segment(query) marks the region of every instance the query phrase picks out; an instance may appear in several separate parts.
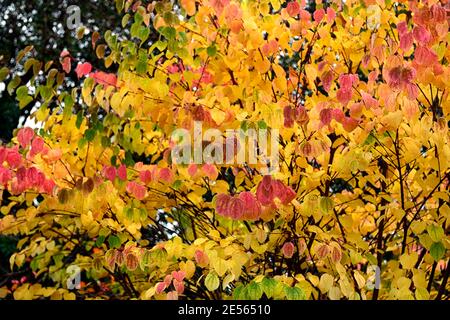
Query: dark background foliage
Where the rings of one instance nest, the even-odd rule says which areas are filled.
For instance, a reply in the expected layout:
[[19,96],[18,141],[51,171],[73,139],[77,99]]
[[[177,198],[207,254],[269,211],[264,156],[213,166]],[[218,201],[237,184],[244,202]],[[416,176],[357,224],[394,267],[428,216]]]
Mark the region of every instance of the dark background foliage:
[[[121,32],[120,24],[121,16],[117,12],[113,1],[103,0],[82,0],[78,1],[56,0],[1,0],[0,5],[0,68],[5,66],[16,72],[20,72],[15,65],[15,58],[18,52],[27,46],[33,45],[35,49],[35,58],[41,61],[57,61],[62,50],[67,49],[73,56],[90,62],[95,67],[100,67],[100,63],[90,45],[91,34],[96,30],[101,34],[108,30]],[[13,137],[13,131],[19,123],[23,123],[32,106],[19,111],[17,101],[5,91],[0,90],[0,138],[3,142],[7,142]],[[76,30],[68,29],[66,23],[68,17],[67,8],[72,5],[76,5],[80,8],[81,22],[86,28],[85,36],[80,40],[76,38]]]
[[[97,31],[101,34],[108,30],[121,32],[121,15],[117,12],[113,1],[103,0],[82,0],[78,1],[56,0],[0,0],[0,68],[7,66],[14,73],[21,74],[20,66],[16,66],[15,59],[19,51],[30,45],[34,45],[34,57],[41,61],[58,61],[60,54],[63,49],[69,50],[72,56],[77,59],[89,61],[94,67],[101,68],[101,62],[96,56],[90,44],[90,40],[93,32]],[[11,140],[15,128],[24,123],[33,105],[20,110],[15,97],[9,95],[5,88],[6,84],[0,82],[0,142],[7,143]],[[6,281],[17,279],[30,272],[28,266],[13,273],[9,268],[9,257],[16,250],[17,238],[0,236],[0,286]],[[85,35],[81,40],[76,38],[76,30],[68,29],[66,23],[68,17],[67,8],[72,5],[77,5],[80,9],[81,22],[86,29]],[[66,82],[68,86],[74,85],[75,78]],[[68,77],[75,77],[72,72]],[[11,78],[6,78],[6,82]]]

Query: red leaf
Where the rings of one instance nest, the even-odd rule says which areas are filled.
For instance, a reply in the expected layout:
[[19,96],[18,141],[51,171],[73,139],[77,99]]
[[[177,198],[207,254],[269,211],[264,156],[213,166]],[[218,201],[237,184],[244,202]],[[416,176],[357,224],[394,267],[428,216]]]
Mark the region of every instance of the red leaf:
[[89,77],[93,78],[95,82],[99,84],[106,85],[116,86],[117,80],[117,79],[116,75],[110,73],[106,73],[101,71],[97,71],[92,73],[91,74],[90,72]]
[[123,164],[122,164],[117,171],[117,174],[119,178],[120,179],[124,181],[127,180],[127,173],[126,166]]
[[15,149],[7,149],[6,160],[12,169],[13,168],[18,168],[22,163],[22,157],[19,152]]
[[75,71],[77,75],[78,78],[82,78],[81,77],[86,75],[90,73],[92,69],[92,65],[90,63],[86,62],[87,63],[78,64]]
[[111,166],[105,166],[103,170],[103,175],[109,180],[113,182],[117,174],[117,171],[115,167]]
[[6,185],[11,178],[12,178],[11,171],[8,169],[4,168],[0,166],[0,185],[6,186]]
[[272,180],[271,176],[266,175],[259,184],[257,188],[256,195],[259,202],[263,205],[268,205],[272,204],[274,196],[273,191]]
[[287,12],[289,15],[289,16],[293,17],[297,16],[300,12],[300,4],[296,1],[291,1],[293,2],[289,2],[286,8]]

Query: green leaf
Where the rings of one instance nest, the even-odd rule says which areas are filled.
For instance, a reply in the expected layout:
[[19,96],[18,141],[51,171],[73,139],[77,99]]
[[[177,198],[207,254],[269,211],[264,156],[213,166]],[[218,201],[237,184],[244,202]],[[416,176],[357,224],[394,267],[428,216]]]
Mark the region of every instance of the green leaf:
[[220,283],[219,279],[216,273],[214,272],[210,272],[206,277],[204,281],[206,287],[209,291],[213,291],[217,289],[219,287]]
[[33,101],[33,98],[31,96],[27,96],[23,98],[19,101],[19,108],[22,109],[26,106],[31,102]]
[[135,161],[133,160],[133,156],[131,152],[130,151],[126,151],[125,156],[124,163],[127,167],[131,167],[135,165]]
[[160,30],[160,32],[166,39],[171,40],[175,40],[176,36],[176,29],[172,27],[162,27],[158,30]]
[[86,138],[84,138],[84,137],[80,139],[78,143],[78,147],[79,149],[83,149],[84,147],[87,143],[88,142]]
[[444,231],[442,227],[434,224],[427,226],[427,231],[430,237],[433,241],[434,242],[439,242],[442,238],[444,235]]
[[286,296],[287,299],[290,300],[306,300],[306,296],[304,291],[300,288],[296,287],[290,287],[286,286],[284,289]]
[[106,148],[110,146],[111,145],[111,141],[109,137],[105,136],[102,136],[101,139],[101,143],[102,147]]
[[108,238],[109,247],[112,248],[119,248],[121,244],[120,240],[117,236],[113,235],[110,235]]
[[150,29],[145,26],[141,26],[139,29],[138,33],[138,37],[141,41],[142,43],[145,42],[148,38],[150,33]]
[[15,88],[19,85],[21,81],[20,77],[16,75],[9,83],[7,87],[7,92],[8,90],[9,95],[13,95]]
[[147,72],[147,68],[148,64],[147,65],[147,60],[146,58],[142,59],[140,58],[137,63],[136,66],[136,72],[141,75],[141,74],[145,74]]
[[46,101],[50,100],[52,93],[50,88],[46,86],[40,86],[39,88],[39,92],[43,100]]
[[242,121],[240,128],[244,133],[246,133],[249,127],[248,121],[244,120],[245,121]]
[[4,67],[0,69],[0,82],[1,82],[6,78],[9,73],[9,69],[6,67]]
[[333,211],[334,203],[333,205],[333,200],[329,197],[320,197],[319,204],[320,211],[325,215],[329,214]]
[[261,297],[263,293],[263,291],[261,288],[260,283],[255,283],[257,282],[253,281],[247,286],[247,294],[249,299],[252,300],[259,300]]
[[240,284],[242,285],[237,286],[234,291],[233,294],[233,299],[236,300],[244,300],[243,296],[245,293],[245,289],[244,285]]
[[431,245],[430,252],[431,255],[435,261],[439,261],[444,255],[446,250],[442,242],[436,242]]
[[18,100],[20,100],[28,96],[28,87],[24,85],[25,86],[20,86],[16,91],[16,96]]
[[267,129],[267,125],[265,121],[264,120],[260,120],[259,122],[258,120],[258,125],[259,129]]
[[213,44],[207,48],[207,52],[208,56],[213,57],[217,54],[217,49],[215,45],[216,44]]
[[118,12],[121,12],[122,11],[124,7],[124,2],[126,1],[122,0],[116,0],[116,8]]
[[157,41],[152,47],[154,46],[156,48],[161,52],[165,49],[167,48],[167,43],[163,41]]
[[95,130],[91,128],[91,129],[86,130],[84,134],[84,135],[86,139],[86,140],[90,142],[94,140],[96,133],[96,131]]
[[277,283],[273,278],[269,278],[265,277],[262,281],[261,283],[261,287],[264,293],[266,294],[267,298],[272,298],[275,292],[276,287]]
[[105,239],[105,236],[99,236],[96,241],[96,246],[99,247],[102,245]]
[[122,26],[124,29],[126,25],[127,25],[130,18],[130,13],[129,15],[128,13],[124,15],[122,19]]
[[83,114],[81,110],[77,113],[76,125],[77,129],[80,129],[83,119]]

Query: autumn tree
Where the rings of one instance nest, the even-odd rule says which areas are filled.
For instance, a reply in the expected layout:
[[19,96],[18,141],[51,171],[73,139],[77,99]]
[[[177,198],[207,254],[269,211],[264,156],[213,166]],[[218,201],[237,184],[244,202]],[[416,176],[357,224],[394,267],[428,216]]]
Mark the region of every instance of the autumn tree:
[[[117,9],[123,14],[122,27],[130,30],[128,38],[112,32],[91,39],[93,48],[104,61],[104,68],[93,68],[89,62],[78,62],[69,51],[62,51],[58,61],[39,62],[30,46],[15,59],[35,75],[27,84],[17,75],[7,85],[22,107],[36,100],[42,106],[32,115],[41,128],[19,128],[11,144],[0,147],[0,179],[2,194],[0,233],[19,235],[18,252],[9,259],[12,270],[29,262],[34,277],[6,284],[0,291],[3,296],[24,299],[51,298],[236,299],[448,299],[449,251],[449,111],[449,11],[447,1],[316,1],[313,6],[302,1],[183,0],[173,6],[169,1],[147,3],[116,0]],[[82,271],[80,288],[67,288],[74,267]],[[80,84],[71,91],[61,89],[67,76],[76,74]],[[275,144],[268,150],[253,132],[264,132]],[[240,152],[252,154],[258,161],[239,161]],[[40,72],[46,75],[46,83],[33,84]],[[156,30],[158,40],[148,42],[151,30]],[[191,154],[202,150],[200,162]],[[194,131],[199,122],[203,131]],[[213,160],[205,159],[208,150]]]

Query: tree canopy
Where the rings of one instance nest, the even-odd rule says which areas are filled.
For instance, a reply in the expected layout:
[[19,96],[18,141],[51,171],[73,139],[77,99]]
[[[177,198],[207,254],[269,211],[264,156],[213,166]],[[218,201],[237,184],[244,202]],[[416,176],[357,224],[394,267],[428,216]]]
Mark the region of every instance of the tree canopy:
[[[0,234],[18,236],[17,250],[9,260],[12,271],[29,265],[31,275],[1,284],[0,296],[18,299],[132,298],[147,299],[448,299],[450,145],[449,126],[449,9],[446,1],[413,1],[349,0],[345,1],[195,0],[145,2],[116,0],[114,6],[121,15],[120,30],[88,35],[89,49],[77,54],[63,47],[55,61],[41,61],[37,48],[27,47],[14,58],[24,75],[1,69],[9,92],[23,109],[31,104],[38,106],[31,116],[39,126],[18,128],[11,143],[0,147],[0,193],[2,197]],[[87,58],[93,53],[103,63],[95,65]],[[74,88],[67,88],[67,81],[75,81]]]

